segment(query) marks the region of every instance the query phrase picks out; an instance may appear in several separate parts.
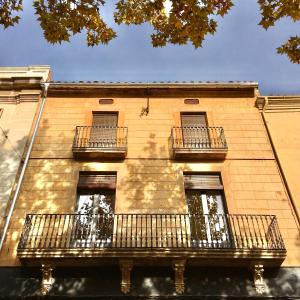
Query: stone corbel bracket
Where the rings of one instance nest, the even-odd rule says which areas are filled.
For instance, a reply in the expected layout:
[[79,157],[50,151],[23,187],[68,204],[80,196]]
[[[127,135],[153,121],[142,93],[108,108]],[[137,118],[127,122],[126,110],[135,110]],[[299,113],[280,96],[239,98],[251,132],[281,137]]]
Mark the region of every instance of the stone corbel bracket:
[[175,273],[175,290],[177,294],[183,294],[184,292],[185,287],[184,284],[184,275],[186,260],[184,259],[173,260],[173,269]]
[[52,276],[53,267],[52,269],[51,266],[47,264],[43,264],[42,267],[42,273],[41,290],[41,294],[43,295],[47,295],[51,289],[55,281],[55,280]]
[[130,278],[132,267],[133,269],[133,261],[131,260],[120,260],[119,262],[122,275],[121,284],[121,289],[122,293],[127,294],[130,292],[131,286],[131,276]]
[[263,271],[264,273],[263,265],[259,264],[256,264],[251,267],[251,269],[253,274],[254,286],[255,289],[257,293],[261,295],[265,292],[266,292],[266,285],[263,278]]

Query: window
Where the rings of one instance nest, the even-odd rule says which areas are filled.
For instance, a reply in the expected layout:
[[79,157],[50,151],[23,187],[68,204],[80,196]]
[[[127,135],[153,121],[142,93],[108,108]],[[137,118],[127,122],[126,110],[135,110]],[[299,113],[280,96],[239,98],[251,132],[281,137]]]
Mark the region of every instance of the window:
[[182,133],[183,147],[186,148],[210,148],[211,145],[208,131],[206,113],[182,113],[181,116]]
[[77,214],[75,240],[76,247],[85,247],[87,246],[92,247],[96,246],[99,247],[111,244],[112,240],[115,200],[116,178],[116,174],[109,174],[93,172],[81,172],[79,178],[77,189],[77,199],[76,212]]
[[192,174],[184,176],[184,181],[186,198],[188,209],[190,216],[191,238],[191,242],[193,246],[213,247],[222,244],[224,247],[229,242],[224,202],[223,201],[223,187],[219,175],[213,174]]
[[118,117],[118,113],[111,112],[105,113],[94,112],[93,115],[91,132],[90,133],[90,143],[89,147],[109,148],[113,148],[117,146],[117,133]]
[[92,125],[95,126],[114,127],[116,127],[118,122],[118,113],[114,112],[93,112],[93,116]]
[[207,121],[206,114],[204,113],[181,113],[181,121],[182,127],[206,127],[207,125]]

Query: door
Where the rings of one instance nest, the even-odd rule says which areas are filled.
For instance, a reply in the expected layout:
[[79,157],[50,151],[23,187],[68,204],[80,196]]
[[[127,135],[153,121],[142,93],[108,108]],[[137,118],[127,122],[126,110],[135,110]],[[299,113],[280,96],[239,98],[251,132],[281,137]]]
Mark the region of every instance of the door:
[[183,141],[183,148],[210,148],[210,142],[207,124],[206,115],[205,113],[182,113],[181,118]]
[[78,195],[77,220],[75,236],[76,236],[76,245],[83,247],[101,247],[110,246],[112,242],[114,211],[114,192],[107,190],[101,191],[83,191]]
[[117,134],[118,114],[116,113],[93,113],[93,117],[92,126],[90,134],[90,147],[105,148],[115,148],[117,145]]
[[116,175],[110,174],[100,174],[92,172],[82,172],[79,177],[76,215],[76,223],[74,235],[74,239],[76,247],[107,247],[112,245],[114,216],[115,196]]
[[221,192],[217,191],[186,190],[186,194],[188,207],[190,216],[191,230],[191,242],[193,246],[213,247],[211,248],[220,247],[224,247],[228,240],[228,236],[225,212]]
[[229,244],[229,238],[223,194],[223,187],[220,176],[216,174],[188,174],[184,176],[184,181],[187,205],[188,207],[190,223],[191,245],[197,247],[222,247],[227,246],[224,244]]

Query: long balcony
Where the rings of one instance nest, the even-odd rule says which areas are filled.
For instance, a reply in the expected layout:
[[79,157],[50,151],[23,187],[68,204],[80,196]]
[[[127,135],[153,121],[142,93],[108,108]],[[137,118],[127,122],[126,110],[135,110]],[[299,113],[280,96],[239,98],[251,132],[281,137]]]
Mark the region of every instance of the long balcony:
[[72,149],[74,157],[79,158],[125,158],[127,151],[127,127],[94,126],[78,126],[77,125]]
[[144,257],[163,258],[185,257],[196,261],[207,263],[211,260],[213,264],[217,263],[248,262],[254,259],[264,260],[271,265],[276,265],[282,262],[286,254],[285,247],[278,226],[276,217],[272,215],[202,215],[180,214],[103,214],[99,215],[79,214],[28,214],[26,218],[24,227],[18,247],[18,256],[22,259],[31,258],[69,258],[73,257],[92,258],[126,257],[140,259]]
[[225,158],[228,149],[223,127],[198,127],[172,127],[171,137],[173,154],[174,159],[209,159],[214,158],[221,159]]

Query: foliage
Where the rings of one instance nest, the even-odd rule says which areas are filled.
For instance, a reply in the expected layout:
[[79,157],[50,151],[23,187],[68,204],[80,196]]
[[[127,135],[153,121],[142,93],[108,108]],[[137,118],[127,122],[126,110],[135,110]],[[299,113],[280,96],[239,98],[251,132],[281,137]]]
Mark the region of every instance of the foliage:
[[4,0],[0,0],[0,24],[1,24],[6,28],[10,26],[13,26],[18,23],[18,22],[20,18],[19,16],[13,16],[14,11],[15,12],[18,12],[22,10],[22,0],[8,0],[10,1]]
[[281,46],[282,47],[277,48],[277,52],[280,54],[287,54],[290,60],[294,63],[300,64],[300,38],[297,36],[293,37],[291,37],[286,43]]
[[80,32],[85,28],[87,31],[87,44],[91,47],[100,43],[107,44],[112,38],[116,37],[116,33],[110,28],[106,24],[101,17],[99,13],[100,6],[104,4],[104,1],[100,0],[34,0],[34,6],[46,39],[51,43],[55,43],[63,41],[69,41],[70,36]]
[[120,0],[117,4],[117,11],[115,14],[115,21],[119,24],[123,23],[128,24],[139,24],[147,22],[151,23],[155,31],[152,35],[152,40],[153,46],[164,46],[168,43],[179,44],[185,44],[190,40],[195,47],[200,47],[206,34],[214,34],[217,27],[217,22],[209,16],[219,15],[224,16],[232,6],[232,1],[228,0],[209,0],[205,1],[191,0],[172,0],[172,7],[168,13],[165,8],[165,1],[161,0],[126,0]]
[[[274,26],[277,21],[283,18],[291,18],[295,22],[300,20],[300,0],[258,0],[261,12],[262,18],[259,24],[267,30],[270,26]],[[277,52],[280,54],[286,54],[293,63],[300,64],[300,37],[294,36],[289,39],[286,43],[277,48]]]
[[[169,43],[182,45],[191,42],[195,48],[200,47],[206,35],[215,33],[217,28],[216,16],[224,16],[233,6],[232,0],[118,0],[114,16],[116,24],[136,24],[149,23],[153,26],[152,43],[154,47],[163,46]],[[87,45],[92,46],[100,44],[106,44],[116,36],[116,32],[104,22],[101,16],[101,9],[106,2],[103,0],[32,0],[37,15],[46,40],[52,43],[60,43],[64,41],[69,41],[70,37],[85,30],[87,34]],[[261,12],[262,18],[259,24],[267,29],[281,19],[286,17],[290,18],[295,22],[300,20],[300,0],[258,0]],[[0,23],[6,28],[19,22],[19,13],[22,9],[22,0],[0,0]],[[293,63],[300,63],[300,39],[296,36],[290,38],[287,42],[277,49],[278,53],[287,55]]]

